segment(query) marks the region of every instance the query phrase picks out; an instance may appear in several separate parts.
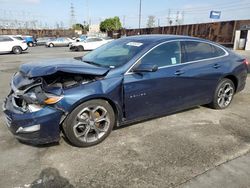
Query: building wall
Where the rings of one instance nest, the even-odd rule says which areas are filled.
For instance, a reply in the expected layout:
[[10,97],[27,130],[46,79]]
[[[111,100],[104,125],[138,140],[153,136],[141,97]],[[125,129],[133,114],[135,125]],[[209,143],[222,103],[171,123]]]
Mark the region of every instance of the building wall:
[[0,35],[28,35],[36,37],[62,37],[60,36],[70,37],[75,36],[75,32],[72,30],[54,30],[48,29],[38,30],[20,29],[0,29]]
[[112,32],[109,32],[109,36],[113,37],[114,38],[118,38],[124,35],[128,36],[142,34],[165,34],[184,35],[202,38],[206,39],[226,45],[232,45],[234,41],[234,39],[235,31],[245,26],[250,26],[250,20],[237,20],[232,21],[217,22],[209,23],[194,24],[184,25],[168,26],[164,27],[146,28],[140,29],[129,29]]

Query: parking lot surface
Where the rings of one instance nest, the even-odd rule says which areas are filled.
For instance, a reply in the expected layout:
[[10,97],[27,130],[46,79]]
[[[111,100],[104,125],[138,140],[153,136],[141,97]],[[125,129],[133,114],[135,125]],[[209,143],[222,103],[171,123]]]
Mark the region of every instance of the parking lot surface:
[[[62,137],[59,144],[38,147],[24,144],[17,141],[7,129],[2,112],[0,114],[0,187],[117,187],[210,187],[228,187],[238,185],[244,187],[250,184],[245,176],[239,174],[250,171],[246,166],[250,166],[250,159],[249,155],[250,147],[250,77],[248,77],[247,85],[244,91],[236,95],[231,106],[225,110],[214,110],[201,106],[171,115],[135,124],[114,130],[104,142],[96,146],[88,148],[78,148],[70,146]],[[9,91],[9,82],[13,73],[18,70],[20,64],[30,61],[35,62],[42,59],[61,58],[71,58],[83,55],[83,52],[69,52],[68,48],[55,48],[35,47],[29,49],[25,54],[17,55],[8,54],[0,56],[0,104]],[[238,52],[249,58],[250,52]],[[234,184],[230,184],[227,174],[228,172]]]

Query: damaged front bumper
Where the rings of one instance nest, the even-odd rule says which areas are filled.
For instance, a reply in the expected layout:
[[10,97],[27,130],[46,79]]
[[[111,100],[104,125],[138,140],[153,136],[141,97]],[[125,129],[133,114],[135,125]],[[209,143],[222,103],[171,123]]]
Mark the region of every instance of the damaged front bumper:
[[49,106],[45,106],[38,110],[31,111],[27,112],[23,112],[15,103],[14,95],[10,94],[5,100],[3,106],[3,111],[5,115],[6,119],[6,123],[8,128],[16,138],[22,141],[33,144],[45,144],[54,142],[58,142],[60,138],[60,123],[63,115],[62,111],[55,108]]

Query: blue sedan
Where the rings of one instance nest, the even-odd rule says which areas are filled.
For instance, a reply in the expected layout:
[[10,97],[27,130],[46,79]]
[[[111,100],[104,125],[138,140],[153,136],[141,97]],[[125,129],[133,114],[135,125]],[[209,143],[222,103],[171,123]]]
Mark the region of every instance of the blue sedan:
[[92,146],[101,142],[107,137],[115,126],[121,126],[125,124],[165,115],[195,106],[207,104],[214,109],[226,109],[232,101],[234,94],[244,89],[246,82],[248,61],[220,45],[206,40],[184,36],[164,35],[146,35],[122,38],[107,44],[87,54],[80,60],[54,60],[24,64],[14,76],[11,82],[11,91],[3,104],[8,128],[14,134],[17,139],[35,144],[41,144],[60,141],[60,132],[63,132],[72,145],[80,147]]

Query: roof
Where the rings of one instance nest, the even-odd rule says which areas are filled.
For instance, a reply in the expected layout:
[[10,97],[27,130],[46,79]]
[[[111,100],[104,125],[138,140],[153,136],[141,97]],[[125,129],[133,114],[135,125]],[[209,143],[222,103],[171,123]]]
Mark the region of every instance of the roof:
[[205,39],[201,39],[193,37],[181,35],[166,35],[155,34],[151,34],[147,35],[139,35],[129,36],[125,38],[132,40],[130,39],[143,42],[161,42],[169,40],[184,39],[190,39],[203,40]]

